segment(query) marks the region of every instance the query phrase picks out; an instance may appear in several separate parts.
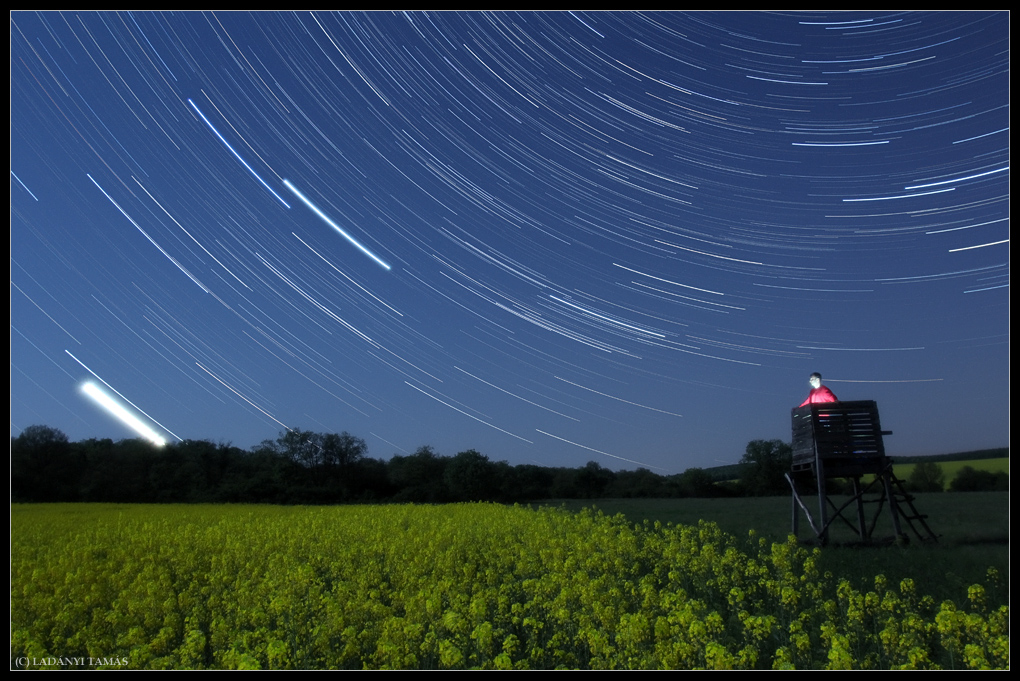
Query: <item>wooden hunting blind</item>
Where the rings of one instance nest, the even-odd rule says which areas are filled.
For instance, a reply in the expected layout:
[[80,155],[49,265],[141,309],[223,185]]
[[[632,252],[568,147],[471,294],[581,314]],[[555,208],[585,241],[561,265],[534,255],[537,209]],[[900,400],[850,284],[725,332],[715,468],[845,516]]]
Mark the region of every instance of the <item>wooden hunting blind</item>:
[[[881,429],[877,405],[875,401],[850,401],[812,404],[792,409],[792,466],[787,478],[793,493],[792,522],[794,535],[798,528],[799,510],[803,512],[821,544],[827,543],[829,527],[838,517],[858,535],[860,541],[870,541],[878,518],[884,506],[888,502],[896,539],[905,539],[900,522],[902,518],[921,540],[937,539],[913,505],[913,500],[893,474],[891,461],[885,454],[883,436],[892,433]],[[826,495],[826,479],[845,478],[850,480],[852,490],[850,499],[839,507]],[[808,488],[812,483],[817,488],[819,516],[817,523],[801,498],[799,490]],[[878,504],[870,524],[866,520],[864,503]],[[842,514],[851,508],[857,512],[853,523]],[[866,475],[876,476],[869,484],[862,486],[861,478]],[[923,535],[914,524],[916,520],[923,529]]]

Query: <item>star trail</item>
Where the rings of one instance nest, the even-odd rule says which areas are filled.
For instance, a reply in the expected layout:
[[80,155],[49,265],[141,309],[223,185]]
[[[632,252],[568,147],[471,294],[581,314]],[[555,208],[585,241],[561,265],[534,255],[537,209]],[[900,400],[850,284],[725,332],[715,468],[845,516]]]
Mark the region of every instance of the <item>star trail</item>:
[[[935,454],[1006,445],[1009,437],[1009,14],[1004,12],[366,12],[14,12],[10,15],[11,436],[34,423],[59,428],[72,438],[204,439],[250,447],[289,428],[356,434],[378,459],[429,445],[445,456],[473,448],[494,460],[555,466],[647,467],[663,474],[736,462],[750,439],[789,439],[790,410],[804,399],[813,370],[840,398],[877,400],[891,455]],[[98,376],[120,396],[115,402],[98,388]]]

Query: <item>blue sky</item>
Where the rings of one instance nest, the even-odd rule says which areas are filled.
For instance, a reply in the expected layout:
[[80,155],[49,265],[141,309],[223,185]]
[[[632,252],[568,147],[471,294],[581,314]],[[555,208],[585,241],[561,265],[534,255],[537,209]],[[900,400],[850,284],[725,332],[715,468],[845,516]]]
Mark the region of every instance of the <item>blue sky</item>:
[[37,422],[59,428],[73,440],[135,435],[81,392],[86,379],[105,387],[167,439],[205,439],[249,447],[288,428],[356,434],[382,459],[429,445],[446,455],[473,448],[494,460],[560,466],[647,467],[664,474],[737,461],[749,439],[789,438],[789,409],[804,400],[812,370],[841,398],[878,401],[890,455],[934,454],[1008,444],[1009,13],[617,13],[11,13],[11,435]]

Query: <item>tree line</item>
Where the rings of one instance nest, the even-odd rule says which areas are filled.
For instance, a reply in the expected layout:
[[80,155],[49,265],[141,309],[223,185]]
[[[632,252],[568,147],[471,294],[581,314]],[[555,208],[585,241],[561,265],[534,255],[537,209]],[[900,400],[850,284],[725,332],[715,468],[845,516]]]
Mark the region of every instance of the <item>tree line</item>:
[[708,472],[696,467],[678,475],[663,476],[645,469],[615,472],[591,461],[579,468],[549,467],[493,461],[473,448],[448,457],[425,445],[409,455],[394,455],[388,460],[370,458],[366,441],[347,432],[321,433],[296,429],[286,431],[247,450],[232,445],[201,440],[186,440],[157,447],[142,439],[90,439],[72,442],[60,430],[35,424],[11,439],[11,499],[16,502],[227,503],[318,504],[351,503],[492,501],[510,503],[555,498],[727,496],[737,492],[719,485]]
[[312,504],[489,501],[509,503],[551,499],[727,497],[790,494],[784,475],[790,468],[791,446],[778,440],[756,440],[748,443],[735,480],[729,466],[721,479],[708,470],[693,467],[677,475],[661,475],[644,468],[614,472],[591,460],[579,468],[549,467],[493,461],[473,448],[448,457],[425,445],[409,455],[393,455],[388,461],[369,457],[366,441],[349,433],[320,433],[296,429],[284,431],[274,440],[265,440],[249,450],[204,440],[187,440],[158,447],[142,439],[89,439],[71,443],[61,430],[34,424],[11,440],[11,500],[17,502],[222,503]]

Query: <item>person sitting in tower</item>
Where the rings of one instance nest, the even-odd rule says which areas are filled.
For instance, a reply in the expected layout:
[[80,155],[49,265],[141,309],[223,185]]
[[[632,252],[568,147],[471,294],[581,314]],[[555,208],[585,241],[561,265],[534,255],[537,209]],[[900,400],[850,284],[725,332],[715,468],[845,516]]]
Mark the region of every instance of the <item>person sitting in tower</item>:
[[816,372],[810,375],[809,382],[812,388],[807,398],[799,407],[801,407],[816,403],[821,403],[838,402],[838,398],[832,393],[832,391],[821,383],[821,374]]

